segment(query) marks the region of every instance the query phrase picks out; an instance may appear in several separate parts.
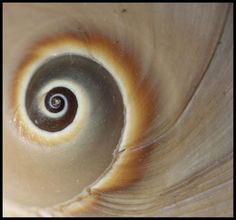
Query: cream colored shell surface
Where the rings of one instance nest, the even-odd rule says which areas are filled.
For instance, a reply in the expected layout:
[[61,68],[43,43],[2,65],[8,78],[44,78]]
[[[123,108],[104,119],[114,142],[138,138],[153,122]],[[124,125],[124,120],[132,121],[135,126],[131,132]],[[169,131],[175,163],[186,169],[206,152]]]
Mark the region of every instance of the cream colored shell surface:
[[[233,8],[231,4],[221,3],[143,3],[139,4],[107,3],[3,3],[3,190],[4,216],[233,216]],[[64,84],[79,92],[82,112],[75,126],[76,130],[52,137],[36,132],[27,123],[24,107],[25,92],[29,81],[35,70],[48,59],[62,54],[79,54],[97,62],[107,70],[116,82],[123,100],[124,110],[122,114],[107,123],[106,132],[101,132],[101,126],[105,124],[107,114],[113,112],[106,103],[100,115],[96,115],[99,105],[92,105],[88,89],[68,81]],[[91,116],[99,124],[92,124]]]

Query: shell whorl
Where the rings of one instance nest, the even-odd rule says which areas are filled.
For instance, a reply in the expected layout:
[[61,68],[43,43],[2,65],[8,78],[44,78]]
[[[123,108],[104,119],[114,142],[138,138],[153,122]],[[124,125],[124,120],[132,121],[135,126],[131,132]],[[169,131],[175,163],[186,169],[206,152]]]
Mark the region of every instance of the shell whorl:
[[24,7],[18,4],[4,4],[4,65],[3,77],[4,141],[3,147],[4,177],[4,215],[17,216],[224,216],[232,215],[233,167],[233,146],[232,142],[233,118],[232,100],[233,76],[233,11],[230,4],[216,4],[104,4],[100,5],[94,4],[30,4]]

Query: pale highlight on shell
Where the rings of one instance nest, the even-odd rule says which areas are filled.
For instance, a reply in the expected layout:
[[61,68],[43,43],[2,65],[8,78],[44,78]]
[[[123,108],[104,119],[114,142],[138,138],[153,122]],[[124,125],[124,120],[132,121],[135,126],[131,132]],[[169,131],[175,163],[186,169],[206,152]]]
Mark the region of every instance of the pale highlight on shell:
[[[3,151],[4,179],[4,216],[233,216],[233,211],[233,83],[233,9],[231,4],[218,3],[200,4],[107,4],[23,4],[8,4],[4,3],[4,67],[3,72],[4,147]],[[19,109],[24,101],[27,84],[37,68],[50,59],[63,54],[77,54],[97,62],[109,72],[118,86],[124,105],[124,124],[121,132],[115,125],[123,117],[117,117],[101,132],[104,114],[96,121],[96,113],[89,97],[89,91],[71,81],[64,85],[78,92],[79,108],[82,112],[71,126],[67,128],[59,136],[33,131],[33,125],[25,122],[25,113]],[[85,129],[85,124],[93,114],[95,124]],[[101,109],[109,113],[113,113],[101,99]],[[24,32],[36,23],[40,26],[31,32]],[[63,82],[57,79],[55,85],[62,86]],[[20,44],[12,44],[19,38]],[[26,21],[25,15],[33,17]],[[10,51],[20,51],[16,55]],[[100,136],[106,137],[104,141]]]

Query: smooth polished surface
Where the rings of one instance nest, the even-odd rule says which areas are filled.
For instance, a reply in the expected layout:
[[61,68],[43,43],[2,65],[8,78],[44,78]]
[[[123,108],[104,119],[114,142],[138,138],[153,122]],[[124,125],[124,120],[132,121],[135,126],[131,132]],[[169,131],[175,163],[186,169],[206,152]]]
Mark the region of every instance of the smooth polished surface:
[[[81,3],[71,4],[67,3],[63,4],[36,3],[32,4],[4,3],[3,8],[3,73],[4,147],[3,151],[4,179],[4,214],[12,216],[154,216],[233,216],[233,9],[231,4],[153,4],[91,4]],[[124,81],[124,86],[129,85],[132,89],[132,93],[120,91],[128,100],[138,100],[137,105],[124,101],[124,107],[137,106],[139,118],[150,109],[150,123],[144,124],[129,120],[125,121],[127,126],[144,125],[127,133],[134,137],[115,154],[118,159],[112,160],[114,150],[120,138],[119,133],[114,130],[115,139],[107,131],[101,130],[101,126],[94,126],[92,134],[86,129],[82,135],[85,148],[78,149],[72,146],[50,150],[35,150],[30,142],[24,141],[12,127],[14,112],[11,108],[11,95],[12,86],[18,67],[33,45],[40,39],[70,32],[85,36],[95,32],[100,33],[111,40],[119,49],[114,60],[120,61],[129,53],[138,67],[138,71],[134,71],[138,80],[133,83]],[[100,176],[100,181],[89,187],[84,196],[79,195],[78,185],[83,188],[87,183],[92,184]],[[108,100],[103,100],[101,95],[101,103],[106,102],[99,115],[94,112],[94,121],[102,115],[106,116]],[[100,143],[90,137],[96,137],[104,141]],[[107,127],[112,127],[115,123],[111,120]],[[136,136],[135,132],[143,131]],[[144,82],[150,85],[144,87]]]

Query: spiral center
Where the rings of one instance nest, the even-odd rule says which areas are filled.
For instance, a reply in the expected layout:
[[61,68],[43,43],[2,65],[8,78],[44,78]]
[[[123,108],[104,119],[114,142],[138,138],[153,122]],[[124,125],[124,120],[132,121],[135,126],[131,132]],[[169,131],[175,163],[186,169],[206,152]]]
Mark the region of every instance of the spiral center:
[[59,97],[53,97],[51,100],[51,104],[52,108],[56,108],[57,109],[61,106],[62,102],[62,99]]
[[30,95],[29,93],[28,99],[26,103],[27,112],[33,123],[38,127],[43,130],[51,132],[56,132],[62,130],[72,123],[76,115],[78,106],[78,102],[76,97],[74,93],[69,89],[65,87],[56,87],[48,91],[44,100],[44,104],[48,112],[56,114],[54,118],[49,115],[47,115],[42,112],[38,111],[37,108],[38,104],[35,98],[32,103]]
[[45,106],[49,112],[56,113],[61,112],[65,107],[65,105],[72,94],[69,94],[72,92],[64,92],[68,89],[61,87],[57,87],[48,92],[46,97],[45,100]]

